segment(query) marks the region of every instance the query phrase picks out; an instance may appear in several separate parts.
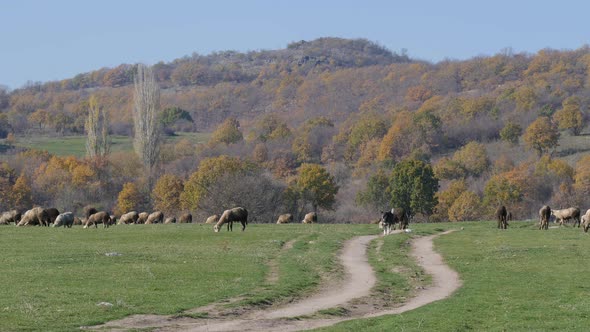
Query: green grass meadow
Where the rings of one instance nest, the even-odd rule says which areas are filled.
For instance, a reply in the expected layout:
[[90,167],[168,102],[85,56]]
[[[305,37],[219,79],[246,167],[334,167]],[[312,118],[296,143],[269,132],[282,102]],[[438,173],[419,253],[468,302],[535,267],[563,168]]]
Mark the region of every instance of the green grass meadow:
[[[10,226],[0,227],[0,263],[3,280],[0,301],[0,331],[30,330],[41,331],[75,331],[81,326],[97,324],[136,313],[174,314],[192,308],[234,297],[243,297],[242,304],[265,304],[313,290],[322,275],[339,272],[334,256],[345,240],[353,236],[375,232],[374,227],[364,226],[332,225],[249,225],[245,232],[238,231],[214,233],[211,225],[195,224],[172,225],[127,225],[101,229],[75,227],[71,229],[34,227],[20,228]],[[280,281],[274,285],[265,282],[269,261],[279,256]],[[297,239],[292,249],[282,253],[281,248],[289,239]],[[112,308],[102,308],[96,305],[101,302],[113,303]],[[106,256],[113,251],[121,256]]]
[[[463,286],[452,297],[403,314],[345,322],[321,331],[543,331],[590,331],[590,285],[585,278],[590,272],[590,234],[583,233],[580,229],[569,227],[539,231],[532,222],[513,222],[507,231],[495,230],[493,222],[476,223],[452,224],[452,226],[463,226],[464,230],[440,237],[435,242],[435,248],[443,254],[447,263],[458,271],[463,281]],[[432,229],[442,226],[446,229],[450,224],[415,225],[416,229]]]
[[[83,157],[86,153],[86,136],[80,136],[46,137],[44,136],[18,137],[15,146],[19,147],[36,149],[37,150],[44,150],[54,155],[61,156],[67,156],[72,155],[78,157]],[[178,133],[174,136],[165,136],[165,143],[174,143],[184,138],[196,144],[207,142],[210,136],[210,133]],[[133,141],[131,137],[123,136],[111,136],[111,152],[129,151],[133,151]]]
[[[194,224],[173,225],[130,225],[93,229],[74,228],[70,229],[0,227],[0,263],[3,280],[0,301],[0,331],[75,331],[81,326],[97,324],[136,313],[170,314],[235,297],[241,297],[240,305],[263,305],[280,302],[313,291],[323,276],[338,277],[342,275],[335,258],[344,241],[356,235],[379,233],[376,225],[249,225],[245,232],[213,232],[210,225]],[[335,331],[586,331],[590,322],[590,285],[586,285],[586,276],[590,270],[586,253],[590,252],[590,235],[571,227],[538,231],[532,222],[513,222],[507,231],[496,230],[492,222],[466,223],[414,224],[412,233],[389,236],[375,240],[369,245],[369,259],[377,272],[379,281],[374,293],[393,305],[414,293],[417,285],[427,284],[429,280],[409,257],[409,237],[436,233],[451,228],[465,229],[438,238],[434,244],[449,264],[459,272],[464,284],[452,297],[403,314],[345,322],[322,330]],[[266,282],[270,261],[276,261],[280,275],[278,284]],[[280,249],[289,240],[295,240],[292,250]],[[96,306],[101,302],[113,303],[109,309]],[[106,256],[114,251],[121,256]]]

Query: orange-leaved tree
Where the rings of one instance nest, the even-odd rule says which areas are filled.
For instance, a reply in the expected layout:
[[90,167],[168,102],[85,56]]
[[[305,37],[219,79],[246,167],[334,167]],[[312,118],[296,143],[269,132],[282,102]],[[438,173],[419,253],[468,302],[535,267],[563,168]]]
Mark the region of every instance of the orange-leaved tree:
[[180,210],[181,206],[180,196],[183,192],[184,186],[182,179],[176,175],[170,174],[165,174],[159,178],[152,192],[152,197],[155,209],[160,210],[166,214],[171,214]]

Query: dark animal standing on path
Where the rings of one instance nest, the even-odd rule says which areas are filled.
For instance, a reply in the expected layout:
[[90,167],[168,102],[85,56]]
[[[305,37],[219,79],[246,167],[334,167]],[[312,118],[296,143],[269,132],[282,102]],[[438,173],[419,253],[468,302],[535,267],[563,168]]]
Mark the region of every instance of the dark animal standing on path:
[[495,214],[497,219],[498,225],[496,226],[500,229],[507,229],[508,224],[507,221],[507,212],[506,207],[502,205],[503,206],[498,207]]
[[404,209],[405,208],[399,208],[395,209],[392,209],[395,218],[396,218],[400,225],[400,229],[404,230],[408,227],[409,221],[408,217]]
[[539,218],[540,220],[539,225],[539,229],[542,230],[547,230],[548,228],[549,221],[552,213],[551,209],[549,206],[545,205],[539,211]]
[[395,216],[392,212],[388,211],[386,212],[382,212],[381,211],[382,215],[379,225],[383,230],[383,235],[389,235],[391,232],[395,227],[394,226],[397,221],[396,217]]
[[230,223],[230,231],[233,231],[233,222],[237,222],[239,221],[242,225],[242,231],[244,231],[247,225],[248,213],[246,209],[241,207],[237,207],[227,210],[225,210],[214,227],[214,232],[219,232],[221,226],[226,223]]

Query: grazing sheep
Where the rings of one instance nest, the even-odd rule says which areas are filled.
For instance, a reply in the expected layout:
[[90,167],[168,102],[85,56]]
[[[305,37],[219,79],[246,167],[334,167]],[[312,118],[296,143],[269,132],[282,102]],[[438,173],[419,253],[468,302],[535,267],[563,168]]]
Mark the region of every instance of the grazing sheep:
[[205,224],[208,224],[217,223],[217,222],[219,219],[219,215],[215,214],[210,216],[206,219]]
[[0,216],[0,225],[7,225],[11,223],[18,224],[21,218],[21,213],[16,210],[13,210],[5,212]]
[[279,216],[277,221],[276,224],[285,224],[293,222],[293,215],[291,214],[283,214]]
[[506,207],[502,205],[498,207],[495,213],[497,220],[497,228],[502,229],[507,229],[508,224],[507,221],[507,212]]
[[241,222],[242,226],[242,231],[244,231],[247,224],[248,214],[247,209],[240,207],[236,207],[228,210],[225,210],[219,219],[219,221],[215,224],[214,229],[215,232],[219,232],[221,226],[226,223],[229,223],[229,231],[233,231],[233,222],[237,221]]
[[584,231],[584,232],[588,232],[588,230],[590,227],[590,209],[588,209],[585,214],[581,217],[581,221]]
[[74,222],[74,216],[72,212],[66,212],[57,216],[54,223],[53,222],[53,227],[57,227],[64,226],[64,228],[69,227],[67,228],[71,228]]
[[73,225],[82,225],[84,224],[86,219],[83,220],[78,217],[74,217]]
[[32,209],[27,211],[26,211],[17,225],[17,226],[40,225],[44,225],[42,224],[49,225],[50,220],[48,214],[42,207],[36,207]]
[[192,223],[192,214],[188,213],[185,213],[181,215],[179,219],[179,223]]
[[141,212],[143,213],[139,213],[138,218],[136,221],[136,224],[145,224],[146,220],[147,221],[149,214],[146,212]]
[[315,212],[310,212],[305,215],[303,221],[302,219],[302,223],[307,224],[316,223],[317,221],[317,213]]
[[50,222],[43,226],[49,226],[49,223],[54,223],[57,217],[60,213],[58,209],[54,208],[47,208],[49,209],[45,209],[46,213],[48,214]]
[[136,223],[139,217],[139,215],[136,211],[132,211],[122,215],[119,219],[118,224],[132,224]]
[[151,213],[148,217],[145,223],[146,224],[152,224],[163,223],[164,219],[164,215],[161,211],[158,211]]
[[84,228],[87,228],[93,225],[97,228],[99,223],[103,223],[103,228],[108,228],[110,225],[111,221],[110,216],[107,212],[103,211],[94,214],[89,217],[84,225]]
[[545,205],[539,211],[539,218],[540,220],[539,225],[539,229],[542,230],[547,230],[550,218],[552,212],[549,206]]
[[169,224],[176,223],[176,218],[174,217],[167,217],[164,222],[164,224]]
[[556,222],[559,222],[561,227],[563,225],[564,221],[569,221],[567,220],[573,219],[574,221],[574,227],[575,227],[577,223],[579,228],[580,222],[580,209],[576,207],[570,207],[570,208],[558,210],[551,210],[551,214],[556,217]]

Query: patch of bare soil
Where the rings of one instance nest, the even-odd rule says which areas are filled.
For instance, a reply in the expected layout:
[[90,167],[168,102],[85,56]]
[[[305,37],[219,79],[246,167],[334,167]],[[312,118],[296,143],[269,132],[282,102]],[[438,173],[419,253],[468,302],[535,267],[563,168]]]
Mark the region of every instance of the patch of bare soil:
[[[137,315],[91,328],[100,330],[119,331],[142,328],[152,328],[157,331],[295,331],[328,326],[347,320],[379,316],[389,314],[398,314],[446,298],[461,286],[459,275],[444,263],[442,256],[434,251],[432,240],[438,235],[419,238],[412,241],[412,255],[427,274],[432,275],[432,285],[417,292],[416,296],[397,308],[378,308],[361,301],[355,304],[358,299],[367,298],[376,282],[375,274],[367,259],[366,249],[369,242],[379,236],[358,236],[346,243],[340,255],[341,261],[347,276],[341,284],[324,288],[311,297],[272,310],[255,310],[217,318],[199,318],[147,315]],[[326,318],[302,318],[301,316],[311,315],[320,310],[344,306],[362,308],[344,317]],[[202,312],[203,308],[191,312]]]

